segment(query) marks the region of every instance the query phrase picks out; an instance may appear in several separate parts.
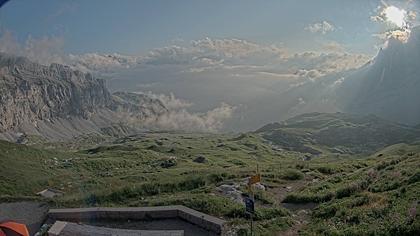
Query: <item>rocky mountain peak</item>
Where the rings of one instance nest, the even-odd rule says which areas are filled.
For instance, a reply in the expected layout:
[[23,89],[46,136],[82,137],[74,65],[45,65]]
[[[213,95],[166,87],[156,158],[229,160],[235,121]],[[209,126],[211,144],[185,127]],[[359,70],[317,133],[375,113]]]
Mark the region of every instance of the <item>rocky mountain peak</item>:
[[[143,95],[120,96],[123,94],[111,95],[107,88],[104,80],[96,78],[90,74],[75,70],[67,66],[59,64],[53,64],[46,66],[31,62],[25,58],[12,56],[5,54],[0,54],[0,110],[2,114],[0,118],[0,133],[31,133],[48,137],[50,132],[45,132],[47,127],[61,128],[60,136],[67,136],[69,132],[71,137],[83,131],[93,132],[110,125],[121,122],[121,115],[128,117],[132,116],[139,120],[165,111],[164,105],[156,100]],[[126,100],[137,98],[132,102]],[[58,135],[50,135],[53,137]]]

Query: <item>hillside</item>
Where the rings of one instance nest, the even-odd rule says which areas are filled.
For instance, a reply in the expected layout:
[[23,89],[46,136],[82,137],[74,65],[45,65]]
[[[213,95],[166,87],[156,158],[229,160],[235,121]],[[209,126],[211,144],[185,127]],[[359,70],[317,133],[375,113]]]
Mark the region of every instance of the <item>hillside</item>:
[[4,171],[0,172],[0,199],[10,201],[27,198],[45,201],[34,194],[48,187],[65,192],[63,196],[48,201],[55,207],[115,206],[147,206],[181,204],[228,220],[232,231],[244,236],[248,228],[248,220],[240,199],[246,193],[245,178],[255,172],[258,164],[265,190],[256,190],[255,235],[271,235],[277,233],[299,232],[302,236],[325,233],[339,235],[365,235],[374,231],[381,235],[416,235],[420,229],[419,221],[409,213],[418,199],[420,188],[418,175],[420,146],[403,144],[390,146],[370,156],[344,158],[322,155],[307,161],[304,153],[278,150],[254,134],[222,135],[173,133],[147,133],[140,135],[129,136],[99,145],[93,145],[71,151],[58,144],[62,151],[54,151],[53,144],[49,144],[48,150],[39,146],[38,148],[0,141],[0,166]]
[[316,202],[321,204],[313,210],[312,219],[306,228],[300,234],[305,235],[420,235],[420,221],[418,215],[420,188],[420,160],[419,155],[420,145],[397,144],[384,149],[369,157],[370,164],[352,173],[335,172],[322,181],[310,185],[298,193],[293,193],[287,196],[283,202],[304,204]]
[[36,135],[51,140],[62,140],[69,139],[82,134],[93,133],[101,133],[101,129],[107,129],[114,126],[127,125],[129,119],[139,122],[149,117],[157,116],[167,111],[162,102],[142,94],[116,93],[112,94],[107,90],[104,80],[98,79],[89,74],[74,70],[64,65],[56,64],[45,66],[31,62],[25,58],[12,56],[5,54],[0,54],[0,110],[2,114],[0,118],[0,138],[11,140],[18,140],[20,136]]
[[349,154],[372,153],[386,146],[403,142],[412,142],[420,137],[420,131],[416,128],[387,121],[371,115],[367,116],[353,115],[341,113],[310,113],[297,116],[280,123],[275,123],[267,125],[257,130],[256,133],[262,136],[262,137],[283,149],[309,153],[314,154],[321,154],[323,151],[342,154]]
[[413,28],[409,39],[406,44],[395,39],[390,39],[385,47],[381,49],[375,59],[370,64],[363,67],[351,75],[346,77],[337,89],[336,93],[338,103],[343,111],[352,113],[367,114],[374,114],[383,118],[394,121],[407,124],[416,125],[420,119],[420,105],[419,100],[420,78],[419,80],[420,68],[419,64],[420,58],[420,27]]

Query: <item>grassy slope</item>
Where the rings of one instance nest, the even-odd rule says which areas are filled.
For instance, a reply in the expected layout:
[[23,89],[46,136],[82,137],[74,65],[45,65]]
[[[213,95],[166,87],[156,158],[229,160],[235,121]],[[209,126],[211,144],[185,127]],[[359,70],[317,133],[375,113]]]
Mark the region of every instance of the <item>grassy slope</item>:
[[312,185],[300,192],[289,195],[286,201],[291,202],[322,202],[313,212],[311,222],[302,234],[307,235],[321,234],[330,235],[420,235],[420,219],[414,212],[418,211],[418,206],[420,191],[420,145],[397,144],[386,148],[370,157],[371,164],[354,172],[333,174],[325,180]]
[[58,187],[66,180],[78,179],[80,175],[83,171],[79,172],[77,168],[66,169],[64,166],[65,161],[80,158],[79,155],[55,151],[50,151],[29,147],[24,145],[14,144],[2,141],[0,141],[0,187],[2,196],[30,196],[48,186]]
[[[136,206],[182,204],[211,214],[229,219],[239,225],[246,222],[243,207],[220,195],[215,190],[216,185],[229,182],[237,182],[254,172],[258,162],[263,170],[272,169],[276,166],[283,166],[273,171],[279,177],[284,171],[286,166],[294,166],[295,156],[301,155],[291,153],[287,157],[261,142],[259,137],[245,135],[239,137],[224,135],[155,133],[147,135],[122,139],[100,146],[74,151],[74,147],[69,147],[68,151],[59,152],[54,151],[53,144],[48,144],[48,149],[37,148],[3,142],[0,143],[0,164],[4,171],[0,175],[1,196],[9,198],[27,196],[35,196],[36,192],[48,187],[59,189],[65,192],[65,196],[56,199],[54,204],[65,207],[88,206]],[[261,232],[275,231],[287,227],[290,222],[287,211],[279,207],[268,192],[267,194],[260,194],[261,202],[267,206],[259,209],[257,218]],[[161,165],[172,156],[176,157],[176,166],[165,168]],[[193,161],[199,154],[206,157],[207,163],[197,163]],[[62,144],[57,145],[61,148],[66,146]]]
[[317,154],[317,150],[324,152],[343,152],[351,154],[362,154],[371,153],[393,144],[415,140],[419,138],[420,132],[417,128],[399,124],[387,121],[374,116],[363,116],[340,113],[310,113],[294,117],[280,124],[278,123],[266,125],[256,132],[276,144],[287,149]]
[[[405,230],[418,229],[418,220],[414,221],[413,226],[408,226],[407,215],[408,208],[418,197],[420,187],[415,177],[418,172],[420,160],[417,155],[420,151],[420,145],[394,145],[368,158],[352,158],[347,156],[321,156],[308,161],[301,161],[305,154],[295,152],[277,151],[255,134],[235,136],[227,135],[151,133],[143,136],[137,136],[120,139],[98,146],[84,147],[78,150],[73,146],[62,152],[54,151],[54,144],[48,144],[48,149],[37,148],[0,142],[0,195],[11,197],[31,196],[48,186],[65,191],[65,196],[54,200],[56,205],[65,207],[86,206],[136,206],[182,204],[227,219],[236,227],[243,228],[247,222],[242,206],[217,193],[214,188],[223,183],[237,183],[253,172],[258,164],[263,176],[263,182],[268,188],[268,192],[257,192],[257,231],[259,235],[270,235],[286,229],[291,226],[294,219],[291,213],[281,207],[280,200],[285,197],[278,193],[287,186],[303,186],[303,190],[294,189],[285,200],[291,202],[324,202],[314,210],[310,224],[304,229],[304,233],[309,235],[323,231],[333,234],[344,234],[348,232],[361,235],[368,230],[383,232],[388,231],[396,211],[402,217],[400,223]],[[161,167],[172,156],[176,157],[176,165],[168,168]],[[195,163],[193,160],[200,155],[206,156],[207,163]],[[66,145],[58,144],[62,151]],[[365,183],[370,178],[374,178]]]

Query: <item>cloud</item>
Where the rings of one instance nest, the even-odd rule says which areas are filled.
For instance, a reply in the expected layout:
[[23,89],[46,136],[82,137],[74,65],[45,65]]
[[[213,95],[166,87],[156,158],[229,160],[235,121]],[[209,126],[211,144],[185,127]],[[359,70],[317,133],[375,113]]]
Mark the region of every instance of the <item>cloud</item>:
[[[0,50],[27,56],[32,60],[44,64],[59,62],[80,70],[90,72],[107,79],[107,84],[112,91],[120,90],[133,92],[152,91],[154,97],[162,101],[170,111],[162,116],[147,119],[148,128],[159,129],[215,132],[219,130],[232,130],[256,128],[266,122],[280,119],[282,115],[286,116],[292,103],[287,99],[291,89],[296,89],[322,81],[324,76],[342,76],[337,74],[360,67],[370,60],[370,56],[362,54],[346,53],[343,46],[335,42],[327,42],[319,52],[308,51],[292,53],[285,46],[256,43],[241,39],[218,39],[208,38],[175,44],[151,50],[147,53],[139,55],[105,54],[97,53],[75,54],[65,54],[61,48],[63,41],[57,40],[53,37],[37,39],[32,38],[27,40],[28,43],[19,44],[9,31],[0,37]],[[301,95],[306,103],[305,107],[311,106],[313,100]],[[37,51],[42,49],[41,57],[36,57]]]
[[219,132],[223,128],[226,121],[231,119],[236,108],[225,103],[223,103],[218,107],[203,113],[193,113],[188,111],[187,108],[191,107],[192,103],[175,97],[172,93],[169,95],[149,93],[146,93],[153,98],[160,100],[168,110],[166,113],[146,119],[142,126],[154,130],[178,130],[196,132]]
[[102,73],[115,71],[113,70],[118,69],[124,68],[127,69],[136,64],[137,64],[138,57],[121,55],[116,53],[112,54],[85,53],[87,54],[76,55],[70,54],[66,57],[66,62],[77,69],[83,71],[101,71]]
[[305,27],[305,30],[309,31],[312,33],[320,33],[325,35],[326,34],[330,32],[332,32],[336,30],[336,28],[332,23],[325,21],[321,21],[323,22],[320,22],[308,25],[309,26]]
[[327,75],[358,68],[360,67],[370,60],[370,56],[362,54],[336,53],[305,52],[296,54],[288,60],[289,68],[295,66],[298,75],[302,77],[306,77],[312,79],[321,77]]
[[239,39],[212,39],[207,37],[203,39],[191,41],[187,47],[183,47],[176,45],[169,46],[152,50],[148,54],[143,60],[143,63],[157,65],[170,64],[175,65],[190,64],[203,65],[201,66],[212,65],[229,64],[233,65],[242,64],[246,64],[265,63],[271,60],[275,61],[283,58],[287,53],[285,48],[274,45],[263,45]]
[[111,54],[90,53],[82,54],[65,54],[63,50],[64,40],[60,37],[46,37],[38,39],[30,37],[23,44],[19,44],[10,31],[5,31],[0,38],[0,51],[27,57],[31,60],[46,65],[53,63],[67,64],[78,70],[95,73],[101,75],[109,75],[113,77],[123,71],[136,70],[139,74],[142,70],[147,70],[148,66],[166,68],[171,68],[179,73],[192,73],[196,74],[225,72],[236,77],[248,77],[263,78],[267,77],[280,79],[297,77],[296,75],[313,78],[340,71],[356,68],[362,65],[368,60],[367,56],[360,54],[347,54],[344,47],[338,43],[333,41],[328,42],[322,47],[325,53],[311,52],[305,52],[292,54],[283,46],[259,44],[241,39],[213,39],[208,37],[200,40],[195,40],[184,46],[174,45],[154,49],[143,55],[130,56],[115,53]]
[[344,52],[346,51],[344,46],[341,44],[335,41],[330,41],[323,44],[322,47],[326,52]]
[[370,17],[371,21],[380,23],[384,24],[388,29],[384,32],[372,35],[378,38],[382,41],[386,41],[389,39],[393,38],[405,43],[410,38],[411,30],[415,23],[417,17],[417,13],[411,10],[399,9],[398,7],[387,4],[383,2],[377,9],[377,13],[373,16]]
[[192,41],[192,46],[202,53],[209,56],[209,57],[240,60],[246,58],[247,60],[252,59],[280,59],[284,57],[287,53],[285,48],[274,45],[264,45],[258,44],[244,40],[238,39],[212,39],[207,37],[201,40]]
[[37,39],[30,36],[27,39],[23,44],[20,44],[10,31],[2,31],[0,38],[0,52],[11,54],[19,56],[24,56],[33,61],[41,64],[48,65],[52,63],[57,63],[66,64],[64,57],[63,47],[64,45],[64,39],[61,37],[45,37]]

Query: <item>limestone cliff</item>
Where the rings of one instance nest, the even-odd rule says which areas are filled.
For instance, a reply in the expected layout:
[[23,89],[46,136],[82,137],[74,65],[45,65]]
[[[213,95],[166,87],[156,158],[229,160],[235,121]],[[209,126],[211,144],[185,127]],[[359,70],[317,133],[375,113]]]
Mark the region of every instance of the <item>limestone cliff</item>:
[[67,66],[56,64],[45,66],[34,63],[25,58],[12,56],[0,53],[0,138],[7,139],[15,139],[17,134],[39,135],[49,139],[64,139],[87,133],[97,132],[115,125],[127,125],[131,123],[141,123],[142,120],[159,115],[167,111],[165,106],[158,100],[143,94],[116,93],[112,95],[106,88],[105,81],[94,77],[90,74],[74,70]]

